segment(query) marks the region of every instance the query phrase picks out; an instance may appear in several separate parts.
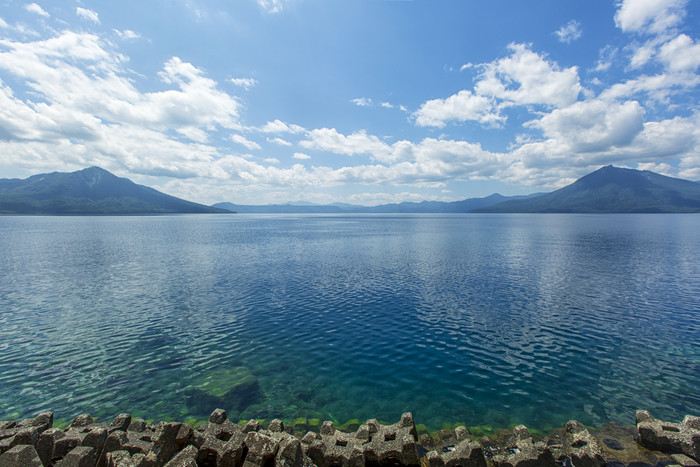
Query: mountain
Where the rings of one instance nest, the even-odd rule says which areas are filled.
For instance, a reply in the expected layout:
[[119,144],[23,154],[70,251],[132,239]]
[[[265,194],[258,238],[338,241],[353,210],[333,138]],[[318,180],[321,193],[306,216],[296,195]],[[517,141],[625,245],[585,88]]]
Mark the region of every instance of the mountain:
[[499,194],[494,194],[484,198],[474,198],[451,202],[425,201],[417,203],[413,202],[407,202],[396,204],[389,204],[374,206],[364,206],[341,203],[335,203],[327,205],[315,205],[311,203],[303,203],[267,205],[239,205],[225,202],[216,204],[212,206],[240,213],[466,213],[478,208],[490,206],[507,200],[527,198],[523,196],[506,197]]
[[671,213],[700,212],[700,184],[691,181],[664,176],[650,171],[641,171],[610,166],[605,166],[581,178],[570,185],[550,193],[527,199],[508,201],[474,211],[476,212],[547,213]]
[[228,211],[198,204],[168,195],[151,188],[137,184],[125,178],[120,178],[99,167],[92,167],[70,173],[52,173],[35,175],[23,180],[17,179],[0,179],[0,213],[7,214],[145,214],[168,213],[231,213]]

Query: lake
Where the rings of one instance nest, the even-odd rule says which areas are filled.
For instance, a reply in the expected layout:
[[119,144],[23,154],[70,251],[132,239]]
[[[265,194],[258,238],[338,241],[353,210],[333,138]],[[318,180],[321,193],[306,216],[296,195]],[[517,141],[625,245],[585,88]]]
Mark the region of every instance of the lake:
[[121,412],[156,420],[204,419],[219,405],[234,419],[321,419],[342,423],[373,418],[396,423],[402,412],[412,411],[417,423],[435,429],[457,423],[487,431],[519,423],[546,431],[572,418],[592,426],[613,420],[632,425],[636,408],[648,409],[658,418],[676,420],[687,414],[700,415],[700,215],[396,215],[198,215],[123,217],[0,217],[0,420],[32,416],[47,409],[66,420],[82,413],[110,419]]

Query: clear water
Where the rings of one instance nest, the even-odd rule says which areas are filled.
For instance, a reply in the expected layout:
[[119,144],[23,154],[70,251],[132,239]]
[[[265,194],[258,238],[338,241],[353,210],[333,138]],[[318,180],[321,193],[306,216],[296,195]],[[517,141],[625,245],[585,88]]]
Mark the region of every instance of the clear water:
[[573,418],[594,426],[612,420],[631,424],[637,407],[674,420],[687,413],[700,414],[700,215],[490,215],[362,215],[354,216],[264,215],[128,217],[0,217],[0,419],[30,416],[47,409],[66,419],[82,413],[108,418],[122,412],[157,420],[204,418],[222,404],[232,419],[306,417],[339,422],[371,418],[395,422],[403,411],[413,411],[417,421],[434,429],[450,423],[498,427],[520,423],[547,430]]

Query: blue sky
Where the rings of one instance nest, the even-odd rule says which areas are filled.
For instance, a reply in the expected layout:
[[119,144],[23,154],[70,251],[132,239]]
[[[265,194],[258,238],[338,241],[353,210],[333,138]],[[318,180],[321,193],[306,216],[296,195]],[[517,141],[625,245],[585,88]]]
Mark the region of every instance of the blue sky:
[[700,181],[700,113],[698,107],[700,76],[700,2],[689,0],[500,1],[434,0],[274,0],[24,1],[0,0],[0,177],[25,177],[40,172],[71,171],[94,165],[174,195],[209,204],[221,201],[252,204],[305,200],[319,203],[342,202],[365,204],[428,200],[456,200],[499,192],[508,195],[556,189],[608,163]]

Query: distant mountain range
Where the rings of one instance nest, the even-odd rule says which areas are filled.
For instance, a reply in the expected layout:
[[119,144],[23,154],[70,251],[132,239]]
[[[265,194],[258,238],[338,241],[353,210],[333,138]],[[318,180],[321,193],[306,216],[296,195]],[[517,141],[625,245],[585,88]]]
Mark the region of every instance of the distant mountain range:
[[511,200],[491,206],[478,209],[473,212],[508,213],[700,213],[700,183],[661,175],[650,171],[642,171],[606,166],[581,178],[572,184],[550,193],[522,200]]
[[92,167],[70,173],[52,173],[35,175],[25,179],[0,179],[0,214],[78,214],[82,215],[105,214],[150,214],[173,213],[231,213],[228,211],[199,204],[168,195],[151,188],[136,184],[125,178],[120,178],[99,167]]
[[485,213],[662,213],[683,213],[700,212],[700,183],[665,176],[652,172],[606,166],[581,178],[572,184],[550,193],[508,197],[496,194],[483,198],[474,198],[451,202],[426,201],[418,203],[389,204],[370,207],[338,203],[327,205],[316,205],[309,203],[294,203],[271,205],[238,205],[230,203],[218,203],[213,206],[242,213],[466,213],[470,212]]
[[425,201],[417,203],[413,202],[407,202],[396,204],[389,204],[374,206],[365,206],[340,203],[335,203],[327,205],[317,205],[312,203],[302,202],[268,205],[241,205],[229,203],[217,203],[212,206],[241,213],[465,213],[480,208],[491,206],[509,200],[522,199],[528,196],[518,196],[508,197],[498,194],[494,194],[484,198],[474,198],[451,202]]
[[180,199],[118,177],[99,167],[92,167],[72,173],[54,173],[35,175],[26,179],[0,179],[0,214],[149,214],[172,213],[450,213],[660,213],[700,213],[700,183],[665,176],[652,172],[606,166],[581,178],[572,184],[550,193],[508,197],[497,194],[482,198],[474,198],[451,202],[425,201],[418,203],[411,202],[373,206],[364,206],[341,203],[321,205],[305,202],[258,206],[223,203],[207,206]]

